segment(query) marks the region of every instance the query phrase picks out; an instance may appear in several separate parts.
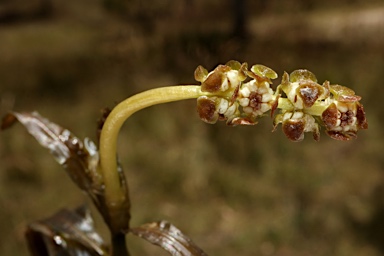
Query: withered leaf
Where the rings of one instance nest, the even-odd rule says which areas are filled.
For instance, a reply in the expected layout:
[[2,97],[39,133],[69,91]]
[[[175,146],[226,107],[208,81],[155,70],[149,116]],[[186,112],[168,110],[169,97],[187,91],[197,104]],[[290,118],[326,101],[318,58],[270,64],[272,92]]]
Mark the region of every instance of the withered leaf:
[[34,256],[54,256],[58,255],[83,256],[95,256],[108,255],[108,249],[99,235],[94,229],[94,223],[89,211],[84,205],[74,210],[63,209],[47,219],[35,222],[29,225],[26,232],[26,236],[30,253]]
[[185,235],[178,229],[173,225],[166,221],[159,221],[145,224],[139,227],[131,228],[131,232],[135,235],[144,239],[155,245],[157,245],[161,247],[172,255],[175,256],[206,256],[207,254],[201,249],[192,242],[192,240]]
[[98,156],[98,152],[94,143],[87,138],[83,142],[72,134],[69,130],[65,129],[43,117],[38,112],[26,113],[11,112],[3,118],[2,129],[10,127],[16,120],[20,122],[35,139],[44,147],[50,150],[51,153],[59,164],[63,165],[72,179],[82,190],[89,191],[93,191],[93,193],[98,193],[97,190],[102,181],[101,175],[97,172]]
[[[68,174],[78,187],[89,195],[94,203],[101,213],[108,226],[111,227],[115,217],[113,217],[106,206],[104,194],[103,178],[97,169],[99,158],[98,150],[93,142],[86,138],[84,142],[77,138],[69,131],[43,117],[36,112],[28,113],[22,113],[12,112],[3,118],[2,128],[9,128],[17,119],[27,130],[43,147],[48,148],[57,161],[63,166]],[[122,186],[127,192],[125,177],[119,165],[118,172]],[[130,202],[126,201],[123,206],[124,218],[129,218],[129,212]],[[123,227],[120,229],[127,229],[127,227]]]

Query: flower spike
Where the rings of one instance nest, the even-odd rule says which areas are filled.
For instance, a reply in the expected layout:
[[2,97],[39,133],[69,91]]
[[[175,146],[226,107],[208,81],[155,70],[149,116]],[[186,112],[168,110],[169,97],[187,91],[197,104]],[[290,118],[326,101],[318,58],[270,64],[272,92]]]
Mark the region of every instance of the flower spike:
[[204,121],[212,124],[224,119],[228,125],[255,125],[259,117],[264,116],[266,112],[271,111],[272,117],[277,109],[279,113],[273,118],[274,131],[281,122],[283,132],[291,141],[299,141],[303,140],[305,132],[312,132],[316,141],[320,140],[320,126],[325,127],[326,133],[332,138],[338,140],[349,140],[355,138],[358,130],[368,128],[364,109],[360,101],[362,97],[355,95],[355,91],[340,85],[331,85],[327,80],[322,84],[318,83],[316,76],[310,71],[303,69],[293,71],[290,75],[285,72],[279,85],[274,93],[271,87],[271,80],[277,78],[277,73],[268,67],[258,64],[252,66],[249,71],[247,63],[242,64],[237,61],[230,61],[224,65],[220,65],[210,72],[200,66],[195,70],[195,79],[201,83],[201,91],[207,93],[197,99],[197,107],[200,118]]

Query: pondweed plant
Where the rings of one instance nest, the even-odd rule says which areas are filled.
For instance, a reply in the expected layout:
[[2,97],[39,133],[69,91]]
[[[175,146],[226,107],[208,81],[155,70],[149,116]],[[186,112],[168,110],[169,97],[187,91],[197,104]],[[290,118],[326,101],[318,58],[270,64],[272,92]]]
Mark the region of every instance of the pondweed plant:
[[273,118],[274,131],[280,123],[287,138],[293,141],[302,141],[306,132],[311,132],[317,142],[320,138],[320,127],[324,128],[327,135],[334,139],[344,141],[356,138],[357,132],[368,127],[364,110],[359,97],[349,88],[339,85],[334,85],[327,81],[319,85],[314,74],[307,70],[296,70],[289,75],[284,73],[280,84],[275,91],[271,88],[272,80],[277,78],[276,72],[264,65],[254,65],[249,69],[247,64],[231,61],[224,65],[220,65],[210,72],[200,66],[195,70],[195,78],[201,85],[182,85],[152,89],[133,96],[123,101],[110,111],[105,111],[99,123],[99,148],[87,138],[82,141],[67,130],[41,116],[37,112],[23,113],[11,112],[3,118],[2,129],[9,127],[17,120],[22,123],[41,145],[49,149],[58,162],[62,165],[79,188],[87,193],[101,214],[111,233],[111,242],[108,247],[94,229],[93,222],[88,210],[82,206],[74,211],[64,210],[47,219],[33,223],[27,229],[26,236],[32,255],[129,255],[125,239],[126,234],[131,233],[161,247],[173,255],[207,255],[173,225],[165,221],[148,223],[138,227],[130,227],[130,200],[127,181],[117,158],[116,147],[119,131],[126,119],[139,110],[157,104],[193,98],[197,98],[197,113],[203,121],[212,124],[221,119],[231,126],[257,124],[259,118],[269,115]]

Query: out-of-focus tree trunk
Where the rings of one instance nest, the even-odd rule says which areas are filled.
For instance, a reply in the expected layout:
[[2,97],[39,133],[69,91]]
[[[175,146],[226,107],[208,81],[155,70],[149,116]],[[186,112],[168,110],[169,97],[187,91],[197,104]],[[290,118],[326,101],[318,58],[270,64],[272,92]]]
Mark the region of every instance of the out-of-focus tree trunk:
[[233,18],[234,21],[233,32],[232,32],[234,37],[243,38],[247,37],[247,19],[246,4],[246,0],[231,0],[232,2],[232,8],[234,17]]
[[127,8],[128,8],[129,4],[133,2],[133,0],[103,0],[103,3],[106,8],[112,11],[115,11],[119,13],[123,13],[126,12]]
[[35,19],[44,18],[50,15],[52,11],[52,0],[32,0],[34,1],[28,0],[4,0],[0,2],[0,23],[7,23],[20,22],[28,20]]

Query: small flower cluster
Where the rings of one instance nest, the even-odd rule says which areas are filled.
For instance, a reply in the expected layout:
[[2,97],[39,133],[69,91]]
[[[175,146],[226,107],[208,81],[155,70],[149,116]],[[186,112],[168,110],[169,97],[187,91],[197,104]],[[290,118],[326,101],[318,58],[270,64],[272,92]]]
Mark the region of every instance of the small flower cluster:
[[274,118],[274,130],[281,122],[283,131],[288,138],[293,141],[302,141],[305,132],[313,132],[314,139],[318,141],[320,137],[319,126],[324,126],[328,135],[336,140],[349,140],[356,137],[357,131],[368,127],[363,107],[359,102],[361,98],[350,89],[339,85],[332,85],[327,81],[320,86],[314,74],[307,70],[296,70],[289,75],[284,73],[281,84],[277,86],[276,93],[271,87],[271,79],[277,79],[276,71],[262,65],[253,65],[249,70],[246,62],[242,64],[236,61],[231,61],[224,65],[220,65],[210,72],[200,65],[195,72],[195,79],[201,83],[201,90],[204,95],[200,96],[197,100],[197,107],[200,118],[204,121],[212,124],[219,120],[225,120],[228,125],[253,125],[257,123],[257,119],[271,110],[271,117],[277,109],[281,110]]
[[246,63],[241,64],[235,61],[231,61],[224,65],[220,65],[209,74],[207,70],[200,66],[195,70],[195,79],[201,83],[201,90],[209,94],[202,96],[197,99],[198,111],[201,119],[208,123],[214,123],[218,120],[225,120],[228,125],[252,125],[257,123],[257,117],[261,116],[266,112],[270,110],[276,102],[273,90],[270,88],[271,80],[277,78],[277,74],[270,68],[260,65],[253,65],[249,71]]
[[323,112],[321,117],[327,130],[328,135],[335,139],[342,140],[348,140],[356,137],[357,131],[360,129],[368,129],[368,124],[366,119],[365,112],[363,106],[360,102],[361,97],[356,95],[351,89],[338,85],[331,85],[330,90],[333,100],[330,100],[330,103],[326,110]]

